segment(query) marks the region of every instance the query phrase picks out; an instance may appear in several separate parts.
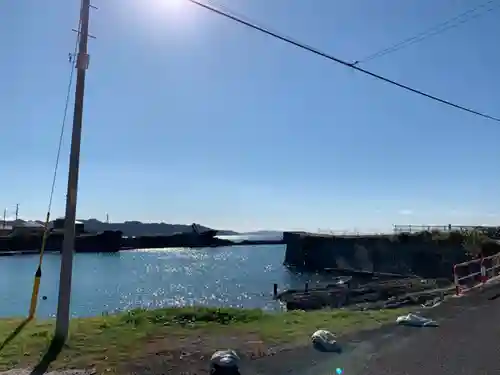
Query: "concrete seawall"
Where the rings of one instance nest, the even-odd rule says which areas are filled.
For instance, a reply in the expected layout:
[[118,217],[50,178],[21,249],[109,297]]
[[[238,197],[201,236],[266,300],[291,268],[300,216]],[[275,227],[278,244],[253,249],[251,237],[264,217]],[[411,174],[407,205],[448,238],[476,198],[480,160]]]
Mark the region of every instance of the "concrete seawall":
[[[317,234],[301,232],[285,232],[283,238],[286,245],[286,250],[284,264],[301,271],[318,272],[333,268],[386,273],[416,274],[423,277],[451,277],[453,264],[462,262],[470,258],[463,246],[463,237],[451,235],[436,236],[430,233],[424,233],[413,235],[376,235],[354,236],[338,236]],[[499,252],[500,246],[493,244],[489,252]]]

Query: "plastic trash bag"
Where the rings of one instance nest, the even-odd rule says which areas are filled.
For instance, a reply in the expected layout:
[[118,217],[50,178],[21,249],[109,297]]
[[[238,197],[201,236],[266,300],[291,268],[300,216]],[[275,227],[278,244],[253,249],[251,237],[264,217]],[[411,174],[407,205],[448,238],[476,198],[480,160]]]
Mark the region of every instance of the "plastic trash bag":
[[210,360],[210,373],[213,375],[239,375],[239,363],[240,359],[236,352],[230,349],[226,350],[216,351],[212,356]]
[[399,316],[396,320],[397,324],[410,326],[417,327],[437,327],[438,323],[436,321],[414,314],[410,314],[402,316]]
[[426,303],[421,304],[421,307],[426,308],[433,308],[439,306],[444,298],[440,298],[438,297],[431,300],[424,302]]
[[334,335],[330,331],[324,330],[319,330],[314,332],[311,338],[314,348],[321,351],[330,352],[336,352],[340,349]]

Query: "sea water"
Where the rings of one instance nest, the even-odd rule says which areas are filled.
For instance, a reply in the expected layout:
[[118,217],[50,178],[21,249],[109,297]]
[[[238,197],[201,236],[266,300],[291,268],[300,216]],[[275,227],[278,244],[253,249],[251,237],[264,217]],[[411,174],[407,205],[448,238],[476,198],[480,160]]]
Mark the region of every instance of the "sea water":
[[[164,249],[124,251],[114,254],[79,253],[74,256],[71,310],[72,316],[93,316],[133,308],[157,308],[171,306],[183,306],[200,305],[221,307],[226,306],[275,310],[281,308],[272,298],[273,284],[277,283],[280,288],[302,288],[305,282],[323,281],[319,276],[299,275],[290,272],[282,265],[285,247],[280,245],[270,246],[244,246],[198,249]],[[25,255],[0,258],[0,317],[13,316],[26,316],[31,296],[34,276],[38,261],[38,256]],[[42,317],[54,316],[56,312],[60,266],[60,255],[46,254],[44,258],[37,316]]]

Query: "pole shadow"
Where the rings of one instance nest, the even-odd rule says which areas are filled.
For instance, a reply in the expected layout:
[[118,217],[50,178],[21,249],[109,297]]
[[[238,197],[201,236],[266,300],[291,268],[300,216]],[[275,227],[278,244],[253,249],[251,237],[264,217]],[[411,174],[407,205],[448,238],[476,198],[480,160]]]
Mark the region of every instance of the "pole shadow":
[[54,337],[51,342],[47,351],[44,355],[40,361],[33,369],[29,375],[43,375],[48,369],[51,363],[56,360],[58,356],[61,352],[64,346],[64,340]]
[[[64,346],[64,339],[59,339],[54,337],[51,342],[46,352],[40,361],[33,369],[30,375],[43,375],[48,369],[51,363],[56,360],[58,356],[61,352]],[[32,319],[28,317],[22,321],[8,337],[1,343],[0,348],[0,353],[11,341],[15,339],[24,328]]]
[[27,318],[22,321],[8,337],[4,340],[0,346],[0,352],[14,339],[15,339],[24,328],[32,319],[31,318]]

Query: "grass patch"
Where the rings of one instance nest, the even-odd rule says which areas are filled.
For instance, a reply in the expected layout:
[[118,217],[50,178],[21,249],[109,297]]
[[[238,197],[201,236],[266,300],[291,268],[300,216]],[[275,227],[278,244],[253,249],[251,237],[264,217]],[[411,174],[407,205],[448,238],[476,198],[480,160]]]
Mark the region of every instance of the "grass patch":
[[[95,368],[98,373],[116,373],[126,364],[143,362],[148,364],[160,357],[170,358],[169,366],[175,366],[177,353],[193,351],[200,354],[200,359],[216,350],[231,347],[245,352],[249,350],[248,341],[261,340],[266,346],[299,345],[307,343],[310,335],[314,330],[322,328],[338,333],[344,333],[373,328],[389,322],[393,322],[396,316],[401,314],[402,310],[359,311],[337,310],[326,310],[310,312],[297,311],[273,314],[255,310],[227,308],[211,308],[194,307],[190,308],[172,308],[153,310],[133,310],[120,314],[90,318],[73,319],[70,326],[70,338],[52,368]],[[51,340],[54,329],[54,321],[32,321],[0,354],[0,371],[35,365],[44,354]],[[0,319],[0,340],[4,340],[22,320],[18,319]]]

